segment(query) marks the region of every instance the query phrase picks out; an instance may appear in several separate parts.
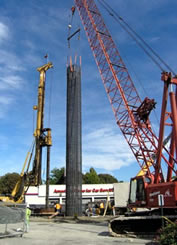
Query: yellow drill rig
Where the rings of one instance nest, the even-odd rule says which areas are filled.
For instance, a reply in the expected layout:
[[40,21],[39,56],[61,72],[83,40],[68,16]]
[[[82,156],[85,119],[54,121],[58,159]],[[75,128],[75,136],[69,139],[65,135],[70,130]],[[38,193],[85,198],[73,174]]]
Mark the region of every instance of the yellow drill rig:
[[[54,66],[51,62],[50,62],[36,69],[39,71],[40,75],[39,83],[38,88],[38,105],[34,106],[33,109],[38,111],[37,112],[36,129],[35,128],[34,135],[34,141],[31,152],[28,152],[21,172],[20,177],[10,195],[8,196],[0,196],[0,201],[6,202],[17,203],[22,203],[24,199],[24,195],[28,189],[29,185],[37,186],[41,184],[41,172],[42,152],[42,148],[47,146],[49,150],[51,145],[52,145],[51,130],[50,128],[45,128],[43,127],[44,123],[44,113],[45,91],[45,81],[46,71]],[[29,169],[30,165],[34,149],[35,149],[35,151],[32,169],[30,172]],[[46,159],[49,159],[50,154],[50,150],[49,151],[48,149],[47,154],[49,154]]]

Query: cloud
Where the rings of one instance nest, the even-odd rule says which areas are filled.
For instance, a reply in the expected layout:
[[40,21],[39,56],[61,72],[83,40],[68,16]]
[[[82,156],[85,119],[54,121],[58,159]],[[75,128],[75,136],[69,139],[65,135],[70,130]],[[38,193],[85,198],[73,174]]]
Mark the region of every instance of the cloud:
[[24,68],[21,61],[20,60],[19,56],[17,56],[11,52],[6,50],[2,50],[1,48],[0,53],[0,60],[1,70],[7,70],[7,72],[12,71],[24,71]]
[[8,39],[10,34],[9,31],[9,30],[8,26],[7,26],[1,22],[0,23],[0,42]]
[[[4,94],[0,94],[0,116],[1,120],[3,117],[4,119],[7,113],[8,108],[14,101],[14,100],[13,96],[9,95],[10,94],[6,94],[2,93]],[[6,141],[3,141],[3,147],[5,142]],[[0,136],[1,138],[1,134]]]
[[[1,74],[0,81],[0,90],[3,90],[11,88],[19,89],[20,88],[23,81],[22,77],[21,76],[16,74],[18,71],[18,73],[25,70],[23,64],[22,66],[22,61],[21,61],[19,56],[10,51],[11,46],[10,45],[7,41],[6,44],[7,47],[3,49],[1,47],[0,52],[0,70]],[[0,41],[3,39],[8,39],[10,35],[10,31],[8,27],[1,22],[0,23]]]
[[[7,40],[6,45],[6,47],[0,49],[0,70],[1,74],[0,79],[0,90],[2,94],[1,93],[0,104],[1,105],[0,112],[0,118],[4,118],[5,117],[7,113],[9,108],[16,99],[15,96],[15,92],[20,89],[21,89],[22,85],[24,82],[24,80],[21,75],[21,72],[25,70],[20,59],[20,57],[15,54],[11,50],[10,51],[11,47]],[[10,35],[10,31],[9,28],[0,22],[0,42],[3,40],[8,39]]]
[[89,133],[83,136],[83,167],[88,167],[93,166],[96,168],[100,168],[105,169],[110,171],[113,170],[119,169],[124,166],[128,166],[129,165],[135,161],[134,157],[123,136],[119,134],[110,127],[101,127],[103,128],[93,130]]
[[21,88],[22,82],[23,84],[23,80],[20,76],[16,75],[7,75],[0,78],[0,80],[1,84],[0,82],[0,90],[3,90],[11,88],[15,89],[13,88],[17,89]]

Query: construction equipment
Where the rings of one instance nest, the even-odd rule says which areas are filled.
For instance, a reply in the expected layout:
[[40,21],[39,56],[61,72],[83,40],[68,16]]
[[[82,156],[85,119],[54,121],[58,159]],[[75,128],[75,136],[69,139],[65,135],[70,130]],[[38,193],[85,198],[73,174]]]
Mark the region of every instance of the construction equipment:
[[[31,151],[27,153],[27,157],[26,158],[21,172],[20,177],[10,195],[11,196],[2,196],[0,197],[0,201],[7,202],[18,203],[22,203],[24,199],[24,195],[28,189],[29,185],[33,185],[37,186],[41,184],[41,170],[42,152],[42,148],[46,146],[50,149],[51,144],[52,146],[51,133],[51,129],[49,128],[45,128],[43,127],[44,123],[44,113],[45,91],[45,75],[47,70],[53,67],[53,64],[50,62],[36,69],[39,71],[40,75],[38,90],[38,105],[33,107],[33,109],[37,110],[37,115],[36,128],[34,132],[34,141],[32,145]],[[34,148],[35,150],[33,163],[32,170],[29,171],[30,164],[33,156]],[[50,155],[49,149],[46,154]],[[48,161],[49,160],[49,156],[47,156]]]
[[42,66],[37,69],[40,73],[40,77],[38,89],[38,105],[33,107],[36,111],[37,109],[37,114],[36,129],[34,133],[35,141],[35,156],[33,164],[33,169],[31,173],[33,181],[29,182],[34,185],[38,185],[41,184],[41,170],[42,152],[42,148],[46,146],[50,146],[52,145],[51,134],[51,129],[49,128],[44,128],[44,112],[45,92],[45,75],[47,70],[53,67],[53,65],[50,61],[48,64]]
[[[148,167],[149,169],[152,165],[152,162],[147,162],[147,165],[142,166],[141,170],[138,172],[136,176],[141,176],[146,175],[146,174],[148,170]],[[171,132],[163,141],[163,146],[165,147],[167,145],[171,138]],[[153,154],[152,157],[152,161],[154,162],[155,161],[157,156],[155,155],[157,154]]]
[[[177,207],[177,172],[176,168],[177,164],[176,156],[177,152],[177,124],[176,120],[177,110],[176,106],[177,96],[177,76],[173,77],[171,73],[165,72],[163,70],[161,79],[164,83],[164,91],[163,95],[161,116],[159,138],[154,134],[149,117],[150,113],[155,107],[155,101],[146,97],[142,102],[140,98],[126,67],[112,38],[94,1],[95,0],[75,0],[75,4],[79,13],[83,25],[91,48],[102,79],[103,83],[114,113],[116,121],[144,174],[131,179],[130,184],[130,190],[128,207],[133,208],[141,207],[146,208],[159,208],[158,196],[163,194],[164,202],[164,209],[176,211]],[[165,126],[171,127],[170,151],[164,146],[163,141]],[[167,112],[168,92],[170,89],[170,100],[171,110]],[[156,161],[152,158],[156,154]],[[167,177],[164,175],[167,171]]]

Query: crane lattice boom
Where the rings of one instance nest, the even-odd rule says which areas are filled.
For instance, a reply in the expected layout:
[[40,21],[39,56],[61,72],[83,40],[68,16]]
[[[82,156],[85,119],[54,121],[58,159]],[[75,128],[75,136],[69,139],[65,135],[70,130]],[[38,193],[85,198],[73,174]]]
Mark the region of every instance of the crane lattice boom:
[[[149,163],[150,161],[156,170],[155,164],[151,156],[157,152],[158,146],[158,140],[152,130],[150,122],[148,118],[150,111],[155,107],[155,103],[147,98],[142,102],[132,81],[127,69],[111,36],[96,5],[95,6],[94,0],[75,0],[75,3],[82,21],[91,48],[97,65],[102,78],[103,83],[110,102],[115,116],[116,122],[120,128],[128,143],[141,168],[146,165],[149,172]],[[162,158],[168,163],[168,161],[162,153]],[[162,172],[158,177],[163,179]],[[161,169],[157,170],[161,172]]]

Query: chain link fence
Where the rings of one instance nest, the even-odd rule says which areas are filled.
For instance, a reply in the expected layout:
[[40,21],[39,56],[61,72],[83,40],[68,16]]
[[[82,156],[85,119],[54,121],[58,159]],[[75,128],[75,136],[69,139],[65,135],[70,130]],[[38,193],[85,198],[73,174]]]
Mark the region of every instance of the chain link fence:
[[20,236],[22,237],[25,230],[25,218],[26,204],[10,204],[0,203],[0,238],[2,238],[14,236]]

